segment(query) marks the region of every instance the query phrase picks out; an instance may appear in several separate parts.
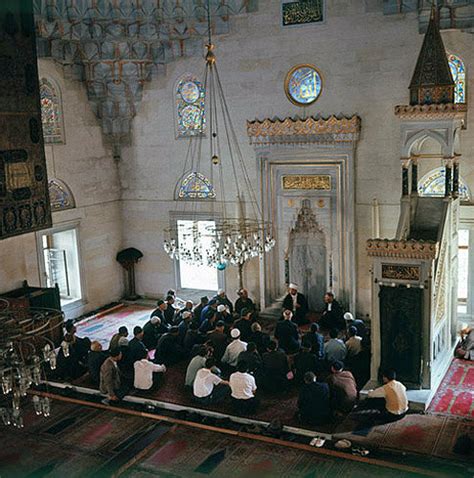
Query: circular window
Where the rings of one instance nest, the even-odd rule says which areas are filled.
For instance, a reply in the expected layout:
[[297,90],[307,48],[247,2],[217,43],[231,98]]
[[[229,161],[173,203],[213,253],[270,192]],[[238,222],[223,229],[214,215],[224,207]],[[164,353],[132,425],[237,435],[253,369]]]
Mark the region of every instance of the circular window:
[[180,89],[180,93],[183,100],[188,104],[192,104],[196,102],[200,95],[200,88],[196,83],[192,82],[185,82]]
[[313,65],[297,65],[290,70],[287,75],[285,81],[285,92],[289,100],[293,103],[299,106],[306,106],[316,101],[322,92],[322,79],[318,70]]

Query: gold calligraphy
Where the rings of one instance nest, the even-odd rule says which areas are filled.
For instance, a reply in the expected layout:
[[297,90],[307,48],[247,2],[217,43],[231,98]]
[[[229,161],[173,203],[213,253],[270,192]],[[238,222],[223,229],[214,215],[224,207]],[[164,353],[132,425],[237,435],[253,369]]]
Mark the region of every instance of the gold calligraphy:
[[382,264],[382,278],[386,279],[405,280],[420,281],[420,266],[400,265]]
[[318,22],[323,21],[323,0],[308,0],[304,1],[296,1],[282,4],[282,18],[283,26],[296,25]]
[[287,175],[282,177],[282,187],[287,190],[290,189],[317,190],[331,190],[331,177],[328,175]]
[[7,190],[10,192],[17,189],[29,187],[32,185],[32,173],[30,169],[30,165],[25,162],[17,162],[13,163],[7,163],[5,166],[6,172],[6,176]]

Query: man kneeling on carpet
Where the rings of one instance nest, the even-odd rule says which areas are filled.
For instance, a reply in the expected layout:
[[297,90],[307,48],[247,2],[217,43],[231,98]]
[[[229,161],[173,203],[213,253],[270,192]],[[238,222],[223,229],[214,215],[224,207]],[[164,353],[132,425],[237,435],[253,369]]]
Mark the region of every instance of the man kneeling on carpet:
[[206,360],[204,368],[199,369],[194,380],[193,387],[193,394],[195,401],[204,405],[209,405],[218,403],[224,400],[230,393],[229,382],[222,379],[212,371],[216,364],[215,359],[211,357]]
[[113,402],[118,402],[126,395],[128,391],[122,383],[118,366],[118,362],[122,359],[122,353],[120,349],[117,348],[110,351],[110,355],[103,363],[100,370],[100,392],[107,395],[107,398],[101,401],[107,405]]
[[368,398],[357,409],[374,410],[378,415],[373,417],[375,421],[392,422],[402,419],[406,414],[408,410],[408,401],[406,393],[406,387],[401,383],[396,380],[396,373],[394,369],[389,369],[383,373],[383,379],[384,385],[368,392]]
[[147,359],[147,353],[145,350],[142,354],[141,359],[134,363],[134,388],[141,390],[157,389],[161,380],[162,374],[166,372],[166,365],[156,364]]
[[257,388],[255,379],[248,371],[248,362],[244,360],[238,361],[237,371],[230,375],[229,382],[231,390],[231,394],[234,410],[237,412],[245,414],[254,414],[258,406],[258,400],[255,395]]

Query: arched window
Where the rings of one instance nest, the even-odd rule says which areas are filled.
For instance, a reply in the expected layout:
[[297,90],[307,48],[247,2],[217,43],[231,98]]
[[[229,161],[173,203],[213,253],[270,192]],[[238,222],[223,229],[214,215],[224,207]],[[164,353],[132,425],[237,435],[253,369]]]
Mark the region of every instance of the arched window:
[[448,60],[451,71],[455,85],[455,103],[466,103],[467,98],[466,95],[466,77],[465,66],[463,60],[459,57],[453,54],[448,54]]
[[50,200],[51,208],[52,212],[75,208],[75,201],[72,193],[68,186],[62,181],[58,179],[54,178],[54,179],[49,180],[48,184]]
[[199,79],[193,75],[189,74],[184,74],[177,82],[175,90],[176,112],[176,133],[177,137],[186,137],[198,135],[203,133],[205,128],[205,91],[204,87]]
[[179,186],[177,197],[179,199],[215,199],[216,195],[214,188],[208,179],[203,174],[196,172],[194,172],[187,175],[181,182]]
[[[445,168],[441,167],[433,170],[426,174],[418,183],[418,192],[420,196],[444,197],[445,193]],[[463,180],[460,177],[459,182],[459,196],[462,201],[470,201],[471,194],[469,189]]]
[[40,79],[40,95],[42,123],[44,142],[56,144],[65,142],[64,133],[63,118],[61,101],[59,89],[51,80],[44,78]]

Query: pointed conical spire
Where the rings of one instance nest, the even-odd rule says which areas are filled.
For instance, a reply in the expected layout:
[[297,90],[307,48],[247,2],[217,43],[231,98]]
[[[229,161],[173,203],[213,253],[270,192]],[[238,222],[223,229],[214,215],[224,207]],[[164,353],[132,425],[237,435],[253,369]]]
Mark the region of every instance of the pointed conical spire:
[[411,82],[409,87],[410,91],[410,104],[414,105],[454,103],[454,89],[455,85],[451,73],[445,49],[439,29],[438,14],[438,10],[433,6],[429,23]]

